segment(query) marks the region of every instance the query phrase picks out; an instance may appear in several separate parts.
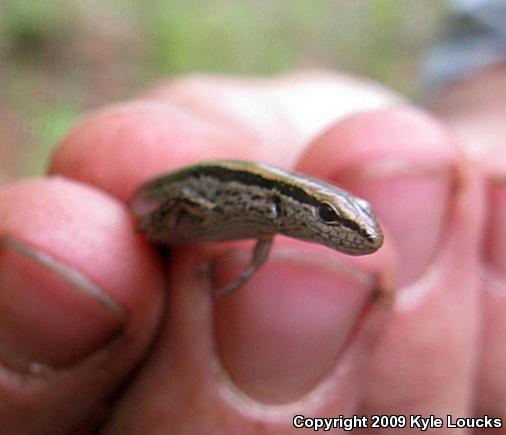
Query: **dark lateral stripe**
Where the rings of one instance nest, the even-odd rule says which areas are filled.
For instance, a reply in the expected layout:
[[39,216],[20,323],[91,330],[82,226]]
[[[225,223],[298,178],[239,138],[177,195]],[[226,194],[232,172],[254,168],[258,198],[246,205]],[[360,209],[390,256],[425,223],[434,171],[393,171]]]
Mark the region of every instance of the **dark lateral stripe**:
[[289,182],[284,181],[278,174],[273,174],[273,179],[267,178],[257,173],[251,171],[238,169],[233,169],[222,166],[203,165],[201,166],[196,165],[173,173],[154,182],[161,185],[168,181],[174,182],[181,181],[189,177],[209,176],[224,182],[236,181],[246,185],[258,186],[267,189],[274,189],[278,191],[283,195],[290,197],[299,202],[315,206],[319,205],[320,201],[312,195],[308,193],[302,188]]
[[[201,176],[207,176],[217,179],[222,182],[227,182],[236,181],[246,185],[258,186],[269,190],[273,189],[299,202],[313,206],[318,206],[322,204],[317,198],[307,192],[302,188],[292,183],[283,180],[283,173],[273,173],[272,178],[268,178],[258,173],[245,169],[246,170],[219,165],[194,165],[161,177],[151,183],[153,187],[166,184],[168,182],[179,182],[191,177],[198,178]],[[339,216],[339,221],[342,225],[360,233],[366,238],[367,235],[356,222]],[[268,172],[268,168],[264,166],[262,169]]]

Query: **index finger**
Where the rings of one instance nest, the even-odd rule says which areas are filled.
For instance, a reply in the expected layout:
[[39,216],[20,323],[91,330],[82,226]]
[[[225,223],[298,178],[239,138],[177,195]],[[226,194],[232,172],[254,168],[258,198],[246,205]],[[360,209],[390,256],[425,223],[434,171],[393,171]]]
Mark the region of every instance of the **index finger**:
[[152,175],[201,159],[220,158],[233,155],[239,158],[247,158],[247,153],[242,147],[235,133],[208,122],[170,104],[143,100],[111,107],[92,114],[81,121],[68,135],[55,152],[50,167],[50,173],[58,173],[93,185],[123,200],[129,199],[136,187]]

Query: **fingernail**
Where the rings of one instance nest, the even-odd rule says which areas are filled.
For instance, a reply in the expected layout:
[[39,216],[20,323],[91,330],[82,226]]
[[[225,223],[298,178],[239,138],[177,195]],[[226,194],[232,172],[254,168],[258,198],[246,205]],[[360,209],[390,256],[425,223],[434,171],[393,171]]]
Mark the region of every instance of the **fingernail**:
[[421,277],[436,257],[444,237],[444,231],[447,227],[458,176],[449,166],[420,166],[415,162],[396,160],[386,160],[369,164],[347,180],[346,187],[351,189],[354,193],[369,200],[387,231],[400,258],[409,258],[400,270],[399,281],[401,285],[408,285]]
[[[216,303],[215,323],[218,352],[224,368],[237,387],[250,396],[266,403],[285,403],[298,399],[313,388],[334,369],[353,332],[360,323],[364,308],[371,299],[373,280],[370,275],[347,264],[341,256],[330,250],[310,247],[308,251],[290,248],[275,248],[268,261],[251,279],[246,285],[234,294],[221,299]],[[214,266],[219,278],[217,285],[226,284],[237,277],[249,255],[248,251],[236,251],[234,255],[222,256]]]
[[122,307],[87,277],[71,266],[43,251],[9,235],[0,237],[0,360],[6,365],[18,371],[29,371],[33,368],[44,366],[56,368],[73,364],[103,346],[123,329],[127,320],[127,314]]

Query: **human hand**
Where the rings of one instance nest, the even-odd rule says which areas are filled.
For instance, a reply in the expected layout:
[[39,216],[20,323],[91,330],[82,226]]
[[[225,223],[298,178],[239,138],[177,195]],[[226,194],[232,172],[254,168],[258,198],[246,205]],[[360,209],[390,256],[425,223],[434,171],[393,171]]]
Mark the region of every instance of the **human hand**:
[[[385,91],[345,77],[315,74],[290,76],[271,80],[188,78],[161,86],[137,100],[108,108],[85,117],[69,134],[54,155],[50,172],[61,177],[23,181],[4,186],[0,193],[2,247],[0,251],[1,320],[0,345],[0,422],[11,434],[38,433],[84,433],[97,422],[108,433],[296,433],[291,420],[297,414],[314,417],[366,415],[392,415],[426,415],[461,417],[473,417],[477,396],[473,396],[477,365],[483,355],[479,331],[490,322],[480,318],[483,218],[486,205],[481,176],[462,157],[461,149],[444,127],[420,111],[400,106],[399,99]],[[250,249],[241,243],[185,247],[172,250],[165,260],[135,232],[127,203],[140,183],[162,172],[197,161],[219,158],[263,161],[337,182],[373,203],[386,234],[385,248],[372,256],[353,258],[317,246],[278,237],[269,261],[242,290],[229,297],[213,302],[212,291],[237,276]],[[505,418],[505,405],[489,412]],[[488,238],[489,250],[498,240]]]

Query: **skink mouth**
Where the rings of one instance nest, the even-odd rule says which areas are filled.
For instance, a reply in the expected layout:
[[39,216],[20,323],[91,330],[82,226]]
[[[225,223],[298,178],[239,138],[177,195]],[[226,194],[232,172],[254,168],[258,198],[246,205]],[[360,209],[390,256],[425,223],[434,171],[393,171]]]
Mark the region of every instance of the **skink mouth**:
[[383,244],[384,238],[383,232],[379,231],[380,232],[369,233],[363,234],[364,238],[364,241],[360,255],[366,255],[371,254],[375,252],[380,249]]

